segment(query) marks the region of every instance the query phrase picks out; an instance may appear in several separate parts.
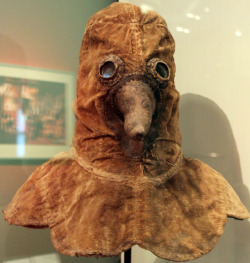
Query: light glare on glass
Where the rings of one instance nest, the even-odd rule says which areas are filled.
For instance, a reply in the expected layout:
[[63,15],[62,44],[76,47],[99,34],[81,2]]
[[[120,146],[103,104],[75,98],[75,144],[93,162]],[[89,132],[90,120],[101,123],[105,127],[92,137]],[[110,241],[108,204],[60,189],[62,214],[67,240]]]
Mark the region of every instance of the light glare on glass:
[[179,32],[182,32],[183,30],[183,28],[182,27],[178,27],[175,29]]
[[240,37],[242,36],[242,33],[240,31],[236,31],[235,34],[235,36]]
[[187,17],[192,19],[193,17],[194,19],[194,14],[190,13],[187,13],[186,17],[187,15]]
[[184,31],[183,32],[187,34],[190,33],[190,30],[186,28],[182,30]]
[[112,77],[115,73],[115,66],[113,62],[109,61],[106,62],[101,66],[100,73],[103,78],[108,78]]

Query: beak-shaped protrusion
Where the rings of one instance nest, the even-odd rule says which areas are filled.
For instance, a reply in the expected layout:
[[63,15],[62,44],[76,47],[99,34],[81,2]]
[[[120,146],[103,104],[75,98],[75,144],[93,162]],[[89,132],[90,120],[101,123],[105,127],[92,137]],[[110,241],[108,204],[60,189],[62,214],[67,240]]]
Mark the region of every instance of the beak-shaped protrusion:
[[116,94],[116,106],[119,110],[123,117],[124,121],[124,129],[127,135],[132,139],[138,141],[142,141],[149,131],[151,125],[152,119],[156,106],[156,101],[154,93],[149,85],[141,81],[137,80],[133,80],[128,82],[120,88],[118,90]]

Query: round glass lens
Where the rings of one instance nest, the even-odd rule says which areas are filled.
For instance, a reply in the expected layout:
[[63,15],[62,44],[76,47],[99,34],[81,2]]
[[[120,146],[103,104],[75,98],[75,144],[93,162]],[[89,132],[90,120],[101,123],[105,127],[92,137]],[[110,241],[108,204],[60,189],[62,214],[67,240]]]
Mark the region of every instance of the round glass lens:
[[100,69],[100,73],[103,78],[108,78],[112,77],[115,73],[115,64],[113,62],[109,61],[106,62],[102,65]]
[[161,62],[160,62],[158,63],[157,63],[156,67],[156,71],[160,76],[161,77],[164,79],[167,79],[169,76],[169,70],[166,64],[165,64]]

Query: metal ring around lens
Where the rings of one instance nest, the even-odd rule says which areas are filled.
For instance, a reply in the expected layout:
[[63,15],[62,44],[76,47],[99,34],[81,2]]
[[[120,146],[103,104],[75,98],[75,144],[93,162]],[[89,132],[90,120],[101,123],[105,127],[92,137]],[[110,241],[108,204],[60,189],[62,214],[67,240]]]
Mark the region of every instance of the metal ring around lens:
[[[150,77],[154,79],[158,82],[162,84],[166,84],[170,77],[170,69],[166,63],[160,59],[158,58],[154,58],[147,62],[147,71]],[[167,78],[163,78],[156,70],[157,64],[159,63],[164,64],[167,68],[169,73]]]

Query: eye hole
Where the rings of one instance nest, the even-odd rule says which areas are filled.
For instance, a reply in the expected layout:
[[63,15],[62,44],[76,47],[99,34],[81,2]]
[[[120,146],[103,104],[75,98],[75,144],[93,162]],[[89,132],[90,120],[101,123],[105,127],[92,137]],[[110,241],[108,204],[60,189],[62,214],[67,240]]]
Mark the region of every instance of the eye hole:
[[168,67],[165,63],[159,62],[158,62],[155,69],[157,73],[158,73],[161,78],[166,79],[169,77],[169,71]]
[[101,66],[100,71],[100,75],[104,78],[109,78],[113,77],[116,71],[115,65],[112,61],[108,61],[106,62]]
[[97,77],[101,84],[102,84],[102,88],[110,87],[116,84],[122,77],[124,73],[125,68],[125,64],[123,60],[117,56],[113,54],[110,54],[106,56],[99,62],[97,69]]
[[166,63],[162,60],[161,59],[156,57],[157,58],[152,58],[152,59],[148,61],[146,66],[149,79],[156,81],[156,82],[161,85],[158,87],[162,88],[166,88],[170,77],[170,69]]

